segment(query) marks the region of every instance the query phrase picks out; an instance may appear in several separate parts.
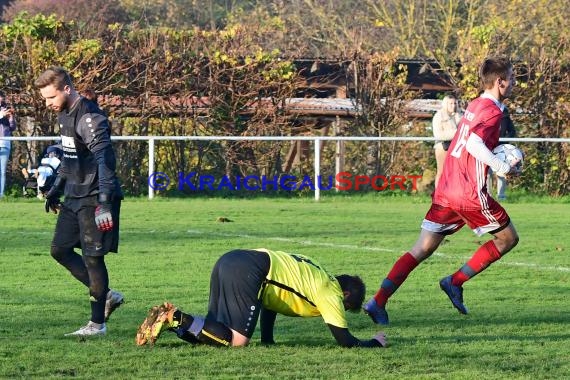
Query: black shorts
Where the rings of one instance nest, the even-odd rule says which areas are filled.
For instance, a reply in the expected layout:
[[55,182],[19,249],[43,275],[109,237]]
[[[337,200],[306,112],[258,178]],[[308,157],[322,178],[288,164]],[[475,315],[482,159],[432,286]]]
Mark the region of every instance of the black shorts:
[[109,252],[118,252],[119,230],[119,222],[121,199],[114,200],[112,206],[113,228],[111,231],[103,232],[99,231],[95,223],[95,210],[97,206],[97,195],[83,198],[66,198],[60,210],[52,243],[53,246],[65,248],[81,248],[83,256],[101,256],[105,255]]
[[215,320],[249,338],[253,335],[259,315],[261,306],[260,294],[270,268],[270,260],[269,255],[263,252],[248,250],[234,250],[225,254],[218,259],[212,271],[210,283],[210,296],[207,317]]

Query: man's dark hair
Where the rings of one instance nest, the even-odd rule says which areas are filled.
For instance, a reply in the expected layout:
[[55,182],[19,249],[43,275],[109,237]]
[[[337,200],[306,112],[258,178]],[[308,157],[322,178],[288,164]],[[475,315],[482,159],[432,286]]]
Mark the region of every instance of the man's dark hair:
[[366,291],[365,284],[359,276],[353,276],[344,274],[336,276],[342,290],[349,292],[348,296],[345,300],[345,307],[347,307],[347,310],[355,311],[359,311],[361,309],[364,299]]
[[61,90],[67,85],[68,86],[73,87],[72,81],[69,74],[66,70],[61,67],[51,67],[45,71],[35,80],[34,84],[36,88],[41,89],[50,85],[53,85],[56,89]]
[[506,80],[509,71],[513,66],[511,60],[506,56],[499,55],[501,56],[491,56],[486,58],[481,65],[479,69],[479,74],[481,83],[484,89],[492,88],[494,81],[498,78]]

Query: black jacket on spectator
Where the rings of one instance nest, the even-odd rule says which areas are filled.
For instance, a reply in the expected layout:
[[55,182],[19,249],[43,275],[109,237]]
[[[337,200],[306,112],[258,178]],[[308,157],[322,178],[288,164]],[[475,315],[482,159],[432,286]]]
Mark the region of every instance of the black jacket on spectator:
[[509,112],[507,108],[505,108],[503,113],[503,117],[500,126],[500,137],[511,138],[517,137],[516,136],[516,131]]

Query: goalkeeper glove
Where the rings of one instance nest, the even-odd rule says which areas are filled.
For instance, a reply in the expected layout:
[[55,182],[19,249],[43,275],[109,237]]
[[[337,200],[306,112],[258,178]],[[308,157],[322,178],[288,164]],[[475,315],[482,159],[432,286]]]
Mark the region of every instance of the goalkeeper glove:
[[95,222],[99,230],[103,232],[109,231],[113,229],[112,207],[111,196],[108,194],[103,193],[99,193],[98,198],[98,205],[95,210]]
[[60,199],[65,182],[64,178],[57,176],[52,186],[49,191],[45,195],[45,212],[48,213],[51,211],[56,214],[57,214],[61,206],[61,202]]

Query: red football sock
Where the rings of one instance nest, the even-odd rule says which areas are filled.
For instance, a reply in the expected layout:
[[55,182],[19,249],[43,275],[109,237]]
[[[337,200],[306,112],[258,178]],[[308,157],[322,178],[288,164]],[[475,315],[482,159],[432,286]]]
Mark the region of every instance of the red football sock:
[[452,275],[452,284],[456,286],[460,286],[465,282],[484,270],[492,263],[501,258],[501,255],[492,239],[484,244],[475,252],[471,258],[462,268]]
[[382,283],[380,288],[374,297],[374,298],[379,306],[385,306],[388,299],[399,287],[406,279],[411,272],[416,268],[419,263],[408,251],[398,259]]

